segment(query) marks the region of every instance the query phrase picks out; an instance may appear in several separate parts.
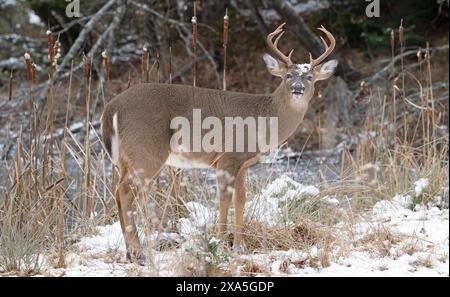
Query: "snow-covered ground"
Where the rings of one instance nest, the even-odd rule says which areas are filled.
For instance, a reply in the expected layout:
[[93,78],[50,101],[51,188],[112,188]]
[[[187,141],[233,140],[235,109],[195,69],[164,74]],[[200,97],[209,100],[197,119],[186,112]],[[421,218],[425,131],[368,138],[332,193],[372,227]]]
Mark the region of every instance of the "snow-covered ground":
[[[320,246],[312,246],[304,250],[273,251],[243,254],[230,254],[226,261],[219,263],[227,268],[230,275],[245,275],[245,263],[250,263],[257,268],[255,274],[275,276],[442,276],[449,276],[449,208],[439,197],[427,205],[420,204],[413,207],[413,198],[407,195],[397,195],[391,199],[377,202],[370,211],[354,216],[352,220],[343,221],[331,227],[334,240],[326,251]],[[203,230],[214,225],[217,212],[198,202],[189,202],[187,206],[190,215],[177,223],[178,233],[152,233],[150,242],[166,242],[179,244],[164,251],[159,251],[149,248],[148,262],[144,267],[128,263],[125,259],[125,247],[119,223],[97,227],[98,234],[82,238],[72,246],[66,256],[67,267],[57,269],[49,267],[43,269],[43,275],[64,276],[169,276],[186,275],[187,271],[198,269],[195,265],[201,265],[192,260],[193,251],[206,240],[208,247],[219,245],[219,241],[213,237],[209,238],[202,237]],[[263,225],[291,224],[284,215],[283,206],[292,199],[309,199],[320,192],[315,186],[304,186],[286,176],[282,176],[267,186],[262,193],[247,203],[246,214],[247,219],[262,220]],[[345,211],[336,198],[324,197],[323,200],[338,211]],[[419,196],[428,185],[428,180],[418,180],[415,185],[415,194]],[[208,263],[215,254],[203,250],[204,260]]]

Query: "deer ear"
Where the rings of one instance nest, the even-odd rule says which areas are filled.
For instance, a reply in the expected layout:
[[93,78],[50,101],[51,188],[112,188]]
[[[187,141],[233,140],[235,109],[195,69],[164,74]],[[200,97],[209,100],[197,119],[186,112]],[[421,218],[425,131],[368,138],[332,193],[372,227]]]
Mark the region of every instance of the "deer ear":
[[282,77],[286,69],[286,67],[284,63],[279,61],[268,54],[264,54],[263,57],[264,60],[267,68],[270,73],[275,76]]
[[334,59],[334,60],[327,61],[327,62],[323,64],[318,66],[314,69],[316,73],[316,80],[325,80],[331,77],[334,73],[338,65],[338,61]]

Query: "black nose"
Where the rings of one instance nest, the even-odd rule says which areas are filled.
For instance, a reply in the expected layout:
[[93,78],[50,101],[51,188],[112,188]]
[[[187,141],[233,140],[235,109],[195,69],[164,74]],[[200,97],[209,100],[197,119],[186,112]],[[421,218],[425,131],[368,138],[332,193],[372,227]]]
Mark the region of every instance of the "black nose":
[[292,93],[297,94],[303,94],[305,89],[305,87],[301,85],[295,85],[297,84],[293,85],[292,84],[291,89]]

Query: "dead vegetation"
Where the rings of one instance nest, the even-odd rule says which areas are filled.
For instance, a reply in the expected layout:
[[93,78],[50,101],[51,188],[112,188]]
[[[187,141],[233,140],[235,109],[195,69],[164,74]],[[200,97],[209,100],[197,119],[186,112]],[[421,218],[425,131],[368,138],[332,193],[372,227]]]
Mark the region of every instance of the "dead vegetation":
[[[394,35],[393,56],[380,63],[356,88],[338,80],[320,90],[315,106],[307,117],[308,122],[291,144],[295,151],[316,148],[338,150],[340,155],[339,180],[328,180],[319,174],[320,195],[309,200],[315,206],[294,205],[289,208],[293,224],[268,228],[256,220],[247,222],[244,239],[248,254],[290,249],[307,250],[313,246],[321,246],[322,252],[305,260],[282,259],[279,270],[289,274],[289,267],[327,267],[330,263],[330,251],[340,243],[334,231],[335,224],[345,220],[351,224],[360,214],[369,209],[379,200],[389,199],[399,193],[411,195],[415,204],[428,203],[440,196],[440,207],[448,208],[448,39],[436,39],[435,45],[404,49],[404,40],[398,45],[399,35]],[[22,73],[10,72],[11,78],[2,90],[1,139],[2,156],[0,194],[0,273],[26,275],[42,273],[44,255],[52,267],[66,267],[66,255],[81,236],[96,233],[96,226],[111,223],[117,219],[113,196],[118,178],[98,137],[98,120],[102,105],[114,94],[149,77],[168,78],[168,58],[157,60],[154,54],[145,57],[144,77],[132,60],[122,64],[113,62],[115,52],[108,49],[102,59],[95,59],[95,49],[82,60],[80,69],[73,61],[75,54],[60,57],[71,69],[57,81],[58,71],[54,64],[58,51],[58,44],[49,38],[47,51],[54,54],[52,64],[42,65],[49,72],[36,74],[33,65],[34,55],[22,61]],[[176,172],[167,170],[159,181],[153,185],[140,209],[144,233],[151,234],[152,230],[177,232],[176,221],[188,216],[186,202],[198,201],[210,206],[214,196],[205,177],[198,172]],[[228,239],[219,248],[206,245],[208,255],[218,256],[213,262],[205,262],[205,255],[182,255],[177,267],[181,275],[202,276],[233,275],[239,266],[241,275],[254,276],[270,273],[270,269],[250,260],[237,260],[229,257]],[[270,87],[265,69],[242,62],[242,68],[230,67],[227,72],[228,89],[264,92]],[[391,246],[397,244],[402,236],[382,228],[374,230],[356,241],[356,247],[384,256],[389,255]],[[205,42],[197,59],[198,85],[219,87],[220,77]],[[192,83],[189,71],[192,65],[181,67],[184,62],[180,45],[173,44],[173,68],[179,69],[170,76],[176,83]],[[342,98],[360,120],[351,118],[342,124],[338,117],[345,113],[345,108],[332,113],[326,108],[333,98]],[[339,212],[320,202],[326,196],[332,196],[345,206],[346,212]],[[262,50],[260,44],[244,38],[241,44],[258,59]],[[414,183],[420,178],[427,178],[431,183],[419,196],[414,193]],[[229,43],[229,63],[239,64],[238,48]],[[123,261],[116,250],[112,250],[103,257],[107,263]],[[173,23],[186,40],[192,37],[186,23]],[[257,195],[270,181],[264,175],[250,195]],[[181,246],[173,242],[157,249],[175,251]],[[405,247],[406,254],[414,254],[418,249],[416,244]],[[39,101],[43,86],[48,87],[43,105]],[[130,268],[129,275],[142,276],[141,270]],[[429,259],[423,259],[417,266],[430,266]],[[206,238],[212,236],[213,229],[205,229]],[[340,86],[339,92],[329,91],[334,86]],[[390,35],[385,35],[388,46]],[[56,39],[58,34],[47,35]],[[93,75],[94,68],[101,69]],[[356,53],[357,62],[361,53]],[[330,131],[334,124],[333,136]]]

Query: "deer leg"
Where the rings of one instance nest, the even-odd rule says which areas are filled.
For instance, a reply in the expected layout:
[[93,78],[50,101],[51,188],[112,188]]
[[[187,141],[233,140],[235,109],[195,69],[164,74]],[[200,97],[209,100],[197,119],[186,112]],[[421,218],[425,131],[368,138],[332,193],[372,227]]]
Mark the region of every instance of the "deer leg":
[[139,239],[135,222],[135,217],[136,209],[133,202],[135,198],[132,187],[132,183],[127,176],[127,174],[122,175],[121,181],[119,185],[118,192],[118,198],[119,214],[122,230],[126,245],[127,253],[127,259],[132,262],[136,262],[142,264],[145,257],[144,256],[141,245]]
[[120,201],[120,193],[119,189],[121,189],[118,187],[115,192],[115,196],[114,197],[117,205],[119,218],[121,228],[122,232],[122,234],[125,234],[125,227],[122,214],[122,209]]
[[243,229],[244,217],[244,210],[246,198],[245,181],[246,172],[246,168],[241,168],[238,173],[234,184],[233,201],[235,209],[235,227],[234,236],[233,249],[239,251],[241,247]]
[[217,228],[217,236],[222,237],[226,231],[227,227],[227,219],[230,202],[231,202],[234,183],[234,177],[227,172],[228,171],[219,170],[216,175],[217,175],[217,191],[219,198],[219,218]]

